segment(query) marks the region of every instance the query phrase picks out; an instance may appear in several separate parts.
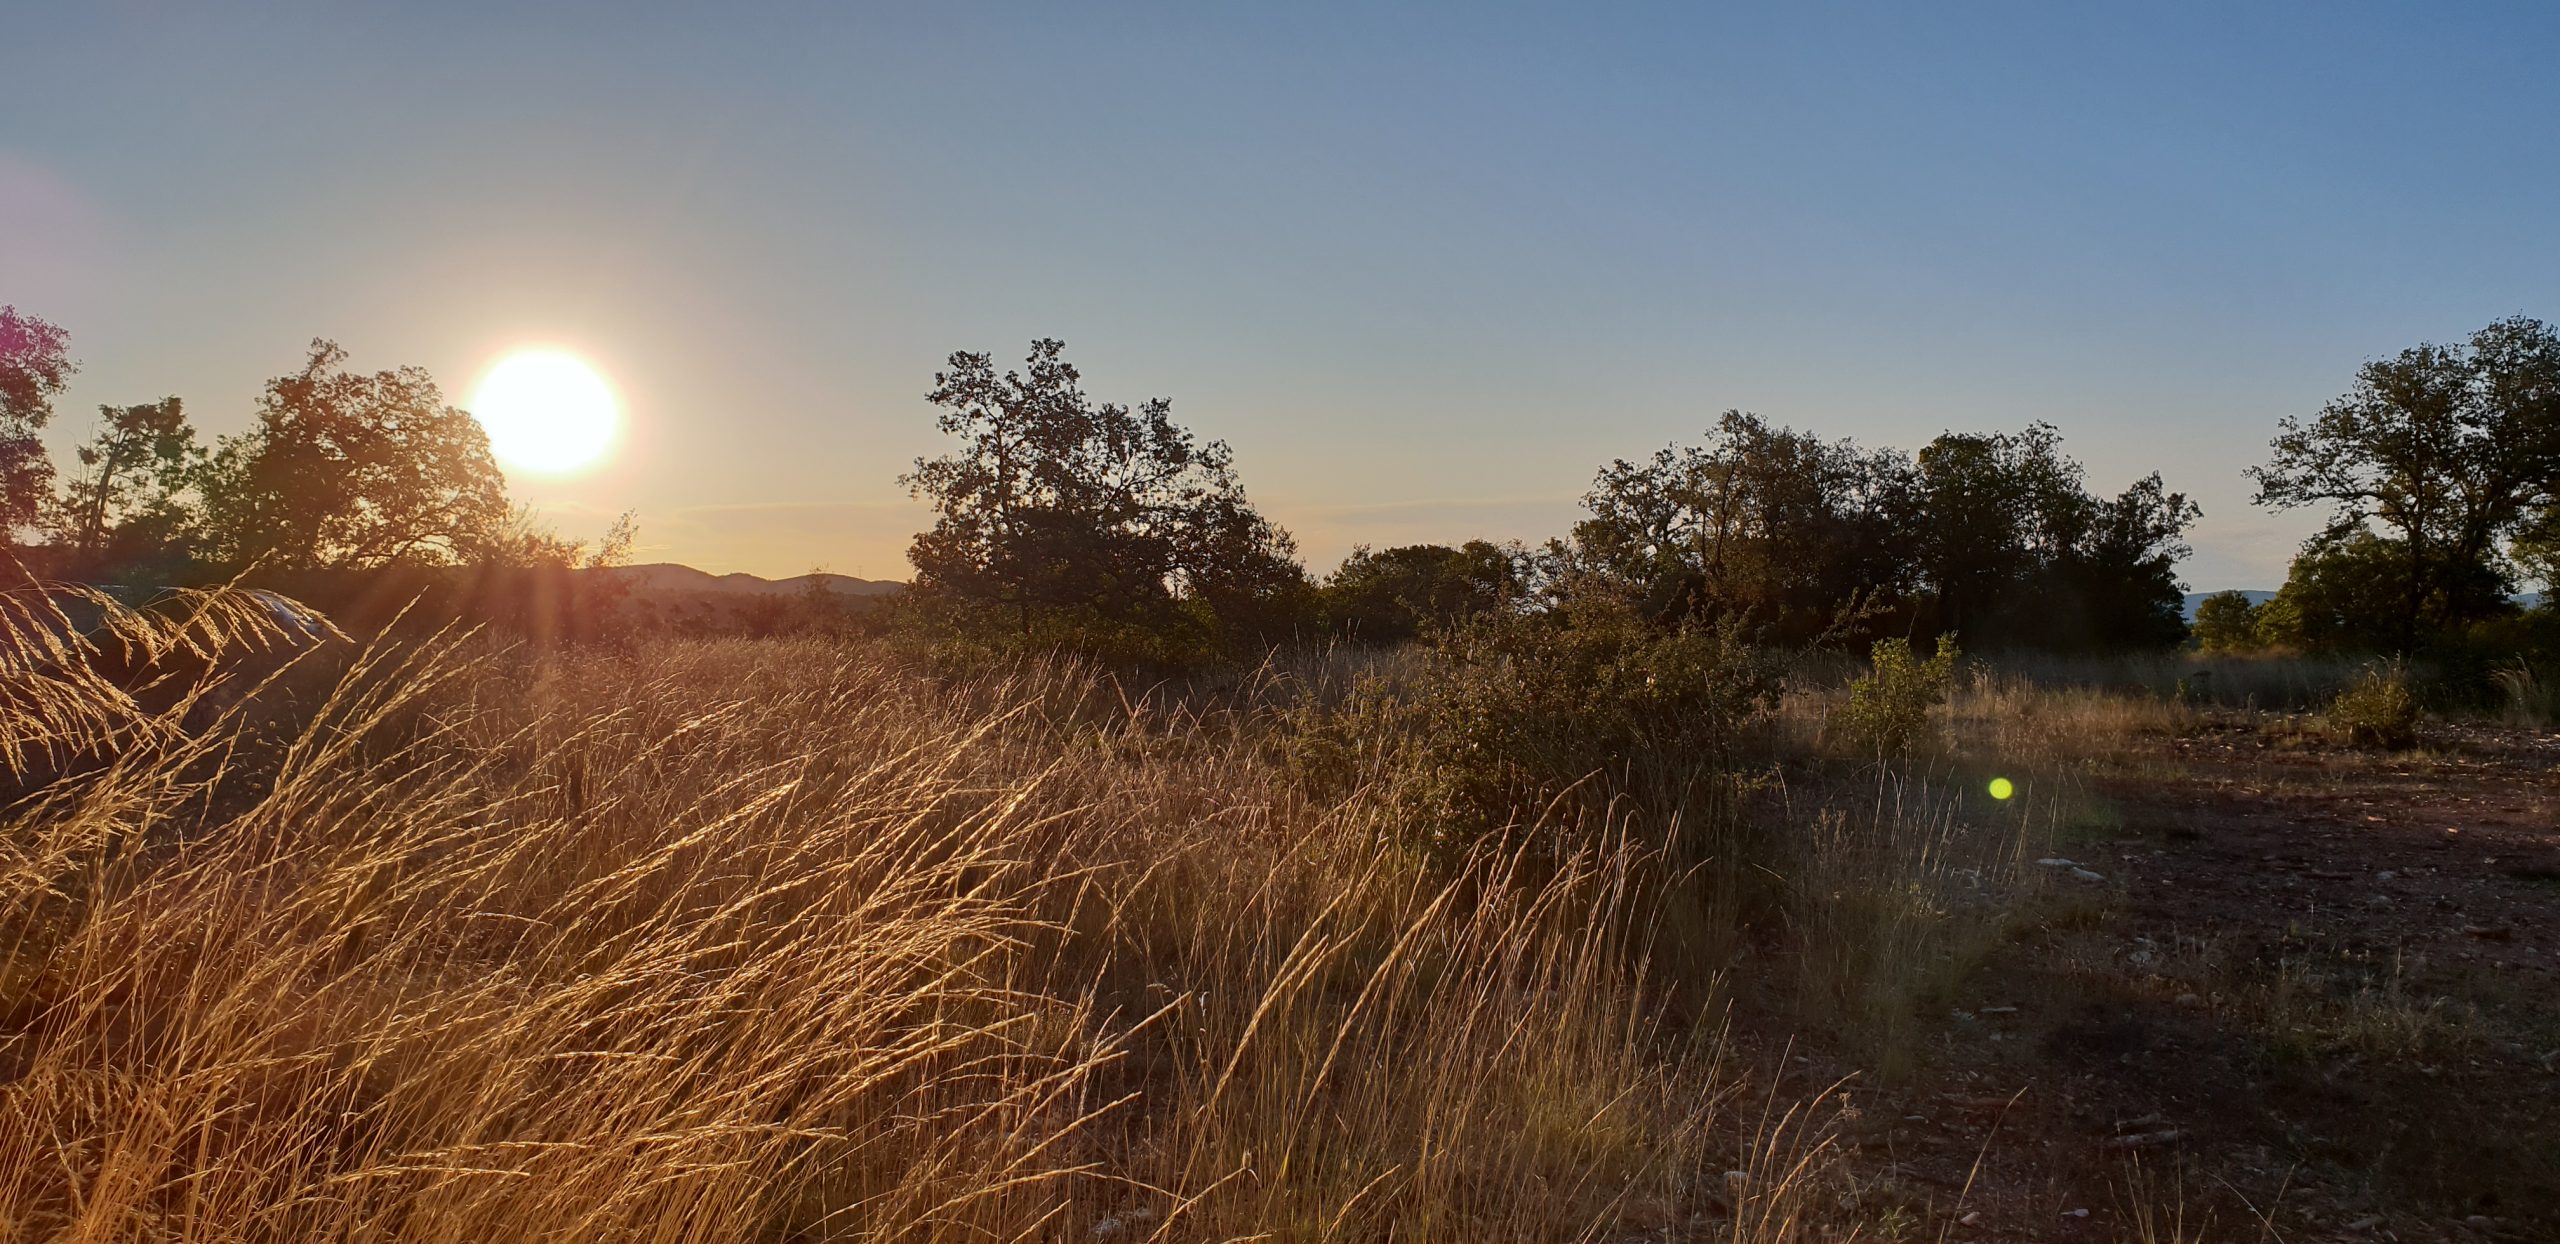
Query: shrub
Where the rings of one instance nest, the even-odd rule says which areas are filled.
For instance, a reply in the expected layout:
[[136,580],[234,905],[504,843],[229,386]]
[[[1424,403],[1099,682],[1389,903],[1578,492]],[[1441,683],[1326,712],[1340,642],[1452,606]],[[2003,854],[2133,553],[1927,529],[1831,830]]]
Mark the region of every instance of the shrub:
[[1925,662],[1916,659],[1906,639],[1894,638],[1877,641],[1872,650],[1872,671],[1853,681],[1841,720],[1851,739],[1881,755],[1906,754],[1928,728],[1930,710],[1945,701],[1959,653],[1951,636],[1937,642],[1935,654]]
[[1312,787],[1334,791],[1365,783],[1381,784],[1434,846],[1460,849],[1508,826],[1537,820],[1546,806],[1580,787],[1594,801],[1632,797],[1636,809],[1700,822],[1739,770],[1736,746],[1751,723],[1775,705],[1780,680],[1777,660],[1746,642],[1738,626],[1656,629],[1619,602],[1585,602],[1549,614],[1486,617],[1446,635],[1409,687],[1366,682],[1334,709],[1301,712],[1290,748],[1292,768]]
[[2397,662],[2374,664],[2332,702],[2327,714],[2328,723],[2356,745],[2401,748],[2414,745],[2420,705],[2406,668]]
[[2528,661],[2518,658],[2509,665],[2495,671],[2493,677],[2503,702],[2504,719],[2511,724],[2546,730],[2560,719],[2560,687],[2543,681]]

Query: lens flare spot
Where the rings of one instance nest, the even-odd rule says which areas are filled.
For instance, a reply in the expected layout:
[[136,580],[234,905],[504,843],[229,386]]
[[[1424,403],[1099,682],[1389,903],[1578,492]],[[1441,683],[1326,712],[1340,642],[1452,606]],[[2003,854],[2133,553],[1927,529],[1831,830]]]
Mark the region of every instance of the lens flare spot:
[[1988,792],[1995,800],[2009,800],[2015,793],[2015,784],[2008,777],[1995,777],[1988,783]]

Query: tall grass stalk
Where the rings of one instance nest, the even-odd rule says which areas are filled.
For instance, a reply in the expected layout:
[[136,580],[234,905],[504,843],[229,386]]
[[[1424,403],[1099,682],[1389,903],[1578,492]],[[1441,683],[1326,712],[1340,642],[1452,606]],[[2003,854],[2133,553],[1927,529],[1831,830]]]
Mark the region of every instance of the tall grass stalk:
[[232,609],[200,668],[177,659],[185,618],[119,617],[145,642],[140,680],[99,678],[64,631],[12,627],[0,674],[53,696],[5,722],[29,786],[0,817],[0,1234],[77,1241],[136,1240],[1600,1240],[1632,1224],[1681,1225],[1736,1241],[1803,1237],[1826,1152],[1819,1099],[1750,1110],[1713,1015],[1675,1004],[1661,956],[1676,878],[1648,845],[1602,827],[1560,857],[1487,846],[1451,866],[1404,850],[1382,803],[1303,798],[1234,719],[1128,698],[1069,664],[1031,663],[962,683],[905,672],[870,648],[822,641],[686,642],[538,657],[461,639],[309,655],[306,699],[237,691],[288,677],[235,659],[258,620]]

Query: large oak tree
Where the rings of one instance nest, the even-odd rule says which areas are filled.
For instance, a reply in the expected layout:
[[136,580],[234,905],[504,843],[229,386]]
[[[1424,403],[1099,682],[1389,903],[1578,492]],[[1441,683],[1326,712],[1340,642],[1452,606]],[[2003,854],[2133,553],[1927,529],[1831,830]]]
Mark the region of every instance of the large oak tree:
[[204,487],[207,529],[218,558],[233,565],[257,564],[277,570],[372,568],[401,563],[449,563],[467,556],[495,532],[506,516],[502,481],[482,428],[470,415],[446,403],[427,372],[412,366],[366,374],[341,370],[347,354],[333,342],[315,339],[302,370],[269,382],[253,430],[220,442]]
[[2327,504],[2331,519],[2313,546],[2340,549],[2377,523],[2389,536],[2383,544],[2357,547],[2382,550],[2404,562],[2393,574],[2388,633],[2403,651],[2501,601],[2502,593],[2465,590],[2465,585],[2504,575],[2504,544],[2535,514],[2560,502],[2560,335],[2541,321],[2518,317],[2495,322],[2456,345],[2421,344],[2360,368],[2354,387],[2307,422],[2286,418],[2267,464],[2253,469],[2260,503],[2286,509]]

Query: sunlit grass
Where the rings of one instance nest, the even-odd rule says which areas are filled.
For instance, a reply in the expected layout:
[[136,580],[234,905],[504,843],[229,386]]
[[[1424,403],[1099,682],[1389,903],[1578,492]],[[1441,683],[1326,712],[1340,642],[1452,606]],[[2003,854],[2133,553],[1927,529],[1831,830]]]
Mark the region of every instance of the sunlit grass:
[[[1687,980],[1714,968],[1662,957],[1675,879],[1639,840],[1596,831],[1560,857],[1489,846],[1453,863],[1413,853],[1381,802],[1307,800],[1252,740],[1249,719],[1124,698],[1085,670],[1044,662],[953,684],[905,671],[873,648],[817,642],[668,642],[539,658],[455,640],[225,665],[216,677],[293,683],[307,698],[216,694],[201,683],[11,719],[30,788],[7,812],[0,906],[0,1215],[8,1236],[73,1240],[1598,1239],[1639,1220],[1751,1241],[1799,1237],[1824,1155],[1825,1103],[1754,1094]],[[44,672],[31,656],[12,670],[105,698],[109,683]],[[131,616],[158,643],[182,624]]]

